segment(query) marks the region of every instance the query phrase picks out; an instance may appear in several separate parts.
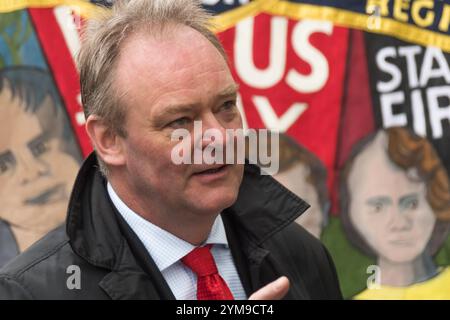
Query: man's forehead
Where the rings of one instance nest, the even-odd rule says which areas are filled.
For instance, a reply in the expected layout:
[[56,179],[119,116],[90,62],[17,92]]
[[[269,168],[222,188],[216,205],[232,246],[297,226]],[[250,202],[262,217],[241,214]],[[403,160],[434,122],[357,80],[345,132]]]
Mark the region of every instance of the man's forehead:
[[[160,36],[150,35],[143,29],[131,34],[122,44],[117,66],[120,79],[147,73],[157,74],[167,70],[176,70],[185,66],[190,60],[194,60],[199,66],[204,65],[209,65],[211,61],[205,61],[205,57],[210,59],[215,55],[224,60],[217,49],[202,35],[197,31],[191,28],[184,26],[171,27],[167,32]],[[215,54],[211,55],[212,51]]]
[[[143,33],[133,35],[124,44],[117,65],[115,84],[118,93],[122,101],[133,102],[143,98],[148,103],[152,102],[153,95],[159,98],[167,91],[166,103],[174,103],[179,101],[170,102],[170,99],[176,100],[181,96],[188,94],[196,94],[203,90],[208,95],[226,94],[235,92],[236,88],[227,64],[220,52],[202,35],[189,27],[181,27],[166,38],[148,36]],[[222,94],[222,90],[227,91]]]

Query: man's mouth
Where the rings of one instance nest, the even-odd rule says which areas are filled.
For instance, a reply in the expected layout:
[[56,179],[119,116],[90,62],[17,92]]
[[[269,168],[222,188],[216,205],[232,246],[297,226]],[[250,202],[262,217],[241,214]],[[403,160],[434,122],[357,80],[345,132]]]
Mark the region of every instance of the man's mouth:
[[228,165],[222,165],[222,166],[205,170],[195,173],[196,174],[202,175],[203,174],[212,174],[220,172],[224,170],[227,166]]
[[51,187],[37,195],[29,198],[24,201],[25,206],[26,205],[42,205],[66,199],[64,184],[58,184],[52,187]]
[[195,171],[197,172],[194,172],[194,175],[201,175],[212,174],[220,172],[225,170],[228,166],[227,164],[223,164],[221,165],[217,165],[205,166],[204,168],[200,168]]
[[224,179],[228,174],[230,166],[231,165],[224,164],[226,165],[217,165],[201,168],[200,168],[194,172],[193,177],[200,179],[200,180],[203,184],[210,183]]

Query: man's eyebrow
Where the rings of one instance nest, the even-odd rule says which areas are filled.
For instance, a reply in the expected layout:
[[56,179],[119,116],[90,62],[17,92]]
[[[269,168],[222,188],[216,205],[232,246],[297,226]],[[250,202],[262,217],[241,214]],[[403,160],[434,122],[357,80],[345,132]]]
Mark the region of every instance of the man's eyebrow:
[[234,96],[238,93],[239,87],[240,86],[236,83],[233,83],[233,84],[227,87],[221,91],[215,96],[220,99],[221,98],[227,97]]
[[[183,114],[191,113],[198,106],[195,104],[175,104],[173,105],[169,105],[165,107],[162,111],[157,113],[155,117],[158,120],[168,115],[172,115]],[[234,97],[238,93],[239,86],[237,83],[233,83],[233,84],[227,87],[216,94],[216,99],[222,99],[230,97]]]
[[157,114],[157,117],[161,117],[166,115],[170,115],[184,113],[188,113],[192,112],[195,107],[195,105],[191,104],[181,104],[177,105],[169,105],[164,108],[164,110],[163,110]]
[[176,104],[172,105],[168,105],[162,110],[157,111],[151,119],[146,119],[150,126],[161,126],[165,125],[167,120],[174,116],[185,115],[193,114],[193,110],[195,110],[196,106],[192,104]]

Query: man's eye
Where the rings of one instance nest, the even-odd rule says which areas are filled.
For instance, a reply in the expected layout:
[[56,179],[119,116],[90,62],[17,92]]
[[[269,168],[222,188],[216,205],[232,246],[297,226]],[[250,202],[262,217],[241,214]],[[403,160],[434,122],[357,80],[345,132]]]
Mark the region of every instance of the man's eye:
[[16,162],[14,155],[9,151],[3,152],[5,153],[0,154],[0,174],[2,174],[13,168],[15,166]]
[[182,117],[182,118],[177,119],[169,123],[169,126],[174,128],[183,127],[189,124],[190,124],[191,121],[192,120],[186,117]]
[[234,109],[236,106],[236,101],[234,100],[229,100],[231,101],[227,101],[222,105],[221,110],[222,111],[227,111],[234,110]]

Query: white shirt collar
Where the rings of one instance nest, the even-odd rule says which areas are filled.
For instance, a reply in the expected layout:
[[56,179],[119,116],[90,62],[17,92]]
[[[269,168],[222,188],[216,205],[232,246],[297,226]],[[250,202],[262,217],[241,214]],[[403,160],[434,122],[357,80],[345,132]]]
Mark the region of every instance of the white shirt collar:
[[[153,224],[136,213],[127,206],[119,197],[114,190],[109,182],[107,184],[107,191],[114,205],[125,220],[136,234],[152,257],[161,272],[177,262],[196,247],[181,239],[167,231]],[[214,223],[207,239],[204,244],[222,245],[228,248],[228,243],[221,215],[219,214]]]

